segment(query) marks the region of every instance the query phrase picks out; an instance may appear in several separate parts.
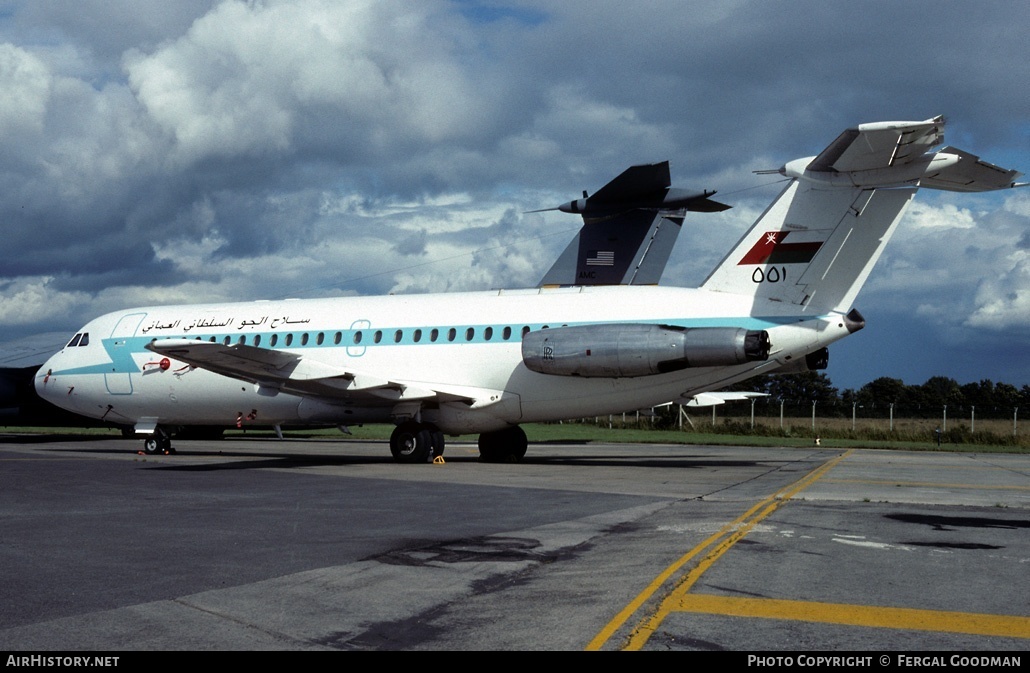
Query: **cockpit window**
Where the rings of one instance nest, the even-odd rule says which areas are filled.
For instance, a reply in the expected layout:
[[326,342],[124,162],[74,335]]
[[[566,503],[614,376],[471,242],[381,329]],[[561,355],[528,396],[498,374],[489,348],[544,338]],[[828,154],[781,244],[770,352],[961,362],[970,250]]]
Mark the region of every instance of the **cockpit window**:
[[82,333],[82,337],[78,345],[81,346],[87,346],[89,343],[89,333]]
[[80,340],[83,334],[77,333],[71,340],[67,345],[67,347],[74,347],[78,346]]

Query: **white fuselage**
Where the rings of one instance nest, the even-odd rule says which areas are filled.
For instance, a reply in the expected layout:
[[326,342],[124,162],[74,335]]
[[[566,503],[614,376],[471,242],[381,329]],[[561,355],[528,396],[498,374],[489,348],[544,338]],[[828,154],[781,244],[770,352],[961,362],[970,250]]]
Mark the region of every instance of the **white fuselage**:
[[[345,424],[389,421],[412,416],[435,424],[446,433],[485,432],[520,423],[600,415],[653,406],[778,368],[849,334],[841,314],[799,317],[797,306],[719,292],[650,286],[552,288],[427,295],[384,296],[134,308],[101,316],[80,329],[77,346],[71,343],[42,366],[35,381],[39,395],[66,410],[120,424],[208,425]],[[698,367],[662,374],[624,378],[589,378],[543,374],[528,370],[522,360],[521,339],[524,332],[566,326],[615,323],[646,323],[688,327],[738,327],[768,331],[772,348],[768,361],[721,367]],[[305,363],[401,383],[413,390],[433,392],[434,396],[398,393],[380,396],[342,391],[299,394],[215,373],[160,356],[144,348],[150,341],[182,338],[251,346],[301,355]]]

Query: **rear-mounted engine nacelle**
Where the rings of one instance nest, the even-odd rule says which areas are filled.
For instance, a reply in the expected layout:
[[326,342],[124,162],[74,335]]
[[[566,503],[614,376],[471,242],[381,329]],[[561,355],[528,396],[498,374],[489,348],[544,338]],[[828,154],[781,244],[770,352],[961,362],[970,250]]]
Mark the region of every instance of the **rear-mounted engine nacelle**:
[[665,373],[692,367],[728,366],[769,359],[770,344],[768,332],[729,327],[689,328],[649,324],[602,324],[545,329],[527,334],[522,341],[522,359],[530,370],[546,374],[589,377],[634,377]]

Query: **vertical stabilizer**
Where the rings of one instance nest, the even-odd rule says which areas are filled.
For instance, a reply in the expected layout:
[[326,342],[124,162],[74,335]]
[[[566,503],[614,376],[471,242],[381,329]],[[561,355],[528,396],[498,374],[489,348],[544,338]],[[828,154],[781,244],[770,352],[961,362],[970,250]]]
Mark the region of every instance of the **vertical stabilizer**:
[[797,305],[802,312],[847,311],[885,246],[915,193],[915,188],[883,189],[838,188],[822,189],[794,180],[776,199],[702,285],[702,289],[746,295]]
[[540,281],[540,286],[581,285],[633,285],[658,284],[682,226],[683,217],[666,216],[653,211],[635,210],[601,221],[586,223],[555,263]]

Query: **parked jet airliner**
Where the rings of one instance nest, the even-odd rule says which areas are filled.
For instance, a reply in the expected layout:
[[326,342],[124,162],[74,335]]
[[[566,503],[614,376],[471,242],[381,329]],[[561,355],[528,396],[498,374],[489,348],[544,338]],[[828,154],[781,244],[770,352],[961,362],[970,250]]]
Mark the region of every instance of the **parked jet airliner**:
[[[74,413],[127,425],[144,434],[147,452],[169,451],[171,433],[186,426],[396,423],[389,446],[398,462],[423,462],[443,455],[445,434],[477,433],[483,460],[519,460],[528,444],[519,424],[622,412],[691,398],[759,374],[805,371],[825,367],[828,345],[864,327],[864,320],[852,303],[919,187],[973,192],[1015,187],[1019,172],[999,168],[955,147],[929,151],[942,143],[944,120],[938,117],[923,121],[869,123],[846,130],[818,156],[791,161],[777,171],[789,179],[784,189],[698,289],[641,285],[573,285],[487,292],[146,307],[113,312],[89,322],[36,374],[35,387],[42,397]],[[600,217],[631,210],[685,210],[692,199],[706,200],[711,193],[683,194],[663,188],[625,202],[584,198],[560,209]],[[584,265],[604,266],[611,260],[602,249],[586,256]],[[716,202],[697,209],[725,208]]]

